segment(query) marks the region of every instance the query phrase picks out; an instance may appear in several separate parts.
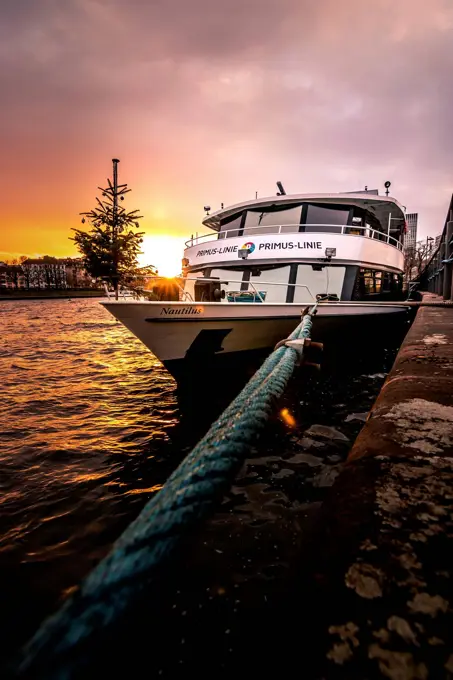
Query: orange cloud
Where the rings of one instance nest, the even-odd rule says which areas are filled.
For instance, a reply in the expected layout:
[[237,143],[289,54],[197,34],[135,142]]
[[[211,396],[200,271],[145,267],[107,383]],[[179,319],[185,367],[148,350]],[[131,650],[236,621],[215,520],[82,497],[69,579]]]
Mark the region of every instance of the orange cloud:
[[80,226],[78,212],[92,208],[98,185],[104,185],[113,155],[121,158],[120,178],[133,188],[127,205],[141,209],[147,235],[181,237],[201,230],[202,206],[207,203],[214,207],[273,192],[277,178],[292,192],[353,190],[366,184],[380,187],[390,178],[396,197],[412,211],[420,211],[422,229],[432,234],[440,231],[452,186],[451,161],[453,150],[450,115],[453,105],[452,52],[453,8],[449,0],[376,0],[372,4],[357,0],[279,0],[244,0],[144,3],[139,0],[70,0],[60,5],[50,0],[6,4],[0,29],[1,147],[2,207],[0,214],[0,247],[3,251],[68,255],[74,252],[69,236],[71,228]]

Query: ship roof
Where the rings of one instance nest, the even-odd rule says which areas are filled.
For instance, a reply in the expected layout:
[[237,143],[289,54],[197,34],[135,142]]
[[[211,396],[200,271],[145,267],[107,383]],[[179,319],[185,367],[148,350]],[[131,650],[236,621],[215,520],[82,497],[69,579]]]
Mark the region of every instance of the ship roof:
[[398,217],[404,218],[405,208],[395,198],[388,196],[380,196],[370,192],[359,192],[357,193],[327,193],[305,194],[289,194],[261,198],[238,203],[219,210],[205,217],[202,224],[218,232],[221,220],[248,209],[273,206],[306,202],[354,205],[372,211],[382,223],[388,218],[389,212]]

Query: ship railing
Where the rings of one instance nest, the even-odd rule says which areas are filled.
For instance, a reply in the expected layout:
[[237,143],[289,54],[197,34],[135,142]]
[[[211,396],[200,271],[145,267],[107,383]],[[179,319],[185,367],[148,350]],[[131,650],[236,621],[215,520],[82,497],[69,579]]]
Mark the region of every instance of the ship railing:
[[[186,290],[184,286],[186,281],[203,282],[213,282],[222,285],[236,284],[240,287],[247,284],[251,289],[260,302],[264,302],[266,291],[258,290],[252,281],[247,281],[232,279],[228,276],[228,281],[220,278],[197,277],[183,276],[176,276],[171,279],[178,289],[181,295],[182,301],[191,302],[197,302],[193,297],[190,291]],[[294,283],[259,280],[259,286],[265,285],[268,286],[292,287],[306,290],[311,298],[303,303],[316,301],[316,298],[307,285]],[[125,300],[134,296],[131,292],[126,289],[121,289],[119,293],[119,299],[123,298]],[[245,293],[249,290],[238,290],[224,291],[234,299],[239,297],[240,293]],[[142,277],[153,281],[162,280],[168,280],[168,277],[156,275],[152,275]],[[107,284],[103,283],[106,295],[111,300],[113,291],[109,291]],[[139,294],[143,294],[150,291],[140,290],[134,291]],[[147,299],[144,295],[142,299]]]
[[[403,249],[403,245],[399,240],[388,234],[371,228],[366,226],[329,224],[307,224],[303,225],[295,224],[286,224],[282,225],[261,225],[253,227],[234,228],[219,232],[215,234],[210,233],[194,237],[191,237],[185,244],[187,248],[201,244],[205,244],[209,241],[214,241],[236,237],[259,236],[267,234],[303,233],[307,235],[314,234],[338,234],[364,237],[379,240],[397,248],[401,252]],[[305,231],[299,232],[301,225]]]
[[[268,292],[266,291],[258,290],[252,281],[234,280],[229,277],[225,280],[217,278],[199,277],[186,277],[178,279],[180,281],[213,282],[222,285],[236,284],[241,287],[246,284],[251,287],[252,290],[255,295],[261,302],[266,301],[262,294]],[[282,282],[266,281],[260,279],[258,286],[266,285],[271,286],[282,286],[287,288],[289,286],[296,288],[301,288],[306,290],[310,296],[311,300],[309,301],[316,301],[316,298],[313,294],[308,286],[304,284],[290,283]],[[183,301],[195,302],[191,293],[178,284],[183,297]],[[248,290],[226,291],[226,294],[230,294],[233,298],[238,297],[240,293],[248,292]]]

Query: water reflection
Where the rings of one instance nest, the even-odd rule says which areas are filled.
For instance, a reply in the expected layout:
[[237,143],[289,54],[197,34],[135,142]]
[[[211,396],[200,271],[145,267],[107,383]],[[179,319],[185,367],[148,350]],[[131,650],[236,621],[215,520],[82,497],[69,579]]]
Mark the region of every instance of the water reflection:
[[175,463],[169,433],[178,421],[178,408],[174,381],[154,357],[95,301],[55,301],[0,302],[0,383],[0,424],[2,435],[0,455],[0,546],[1,606],[11,623],[1,645],[23,635],[24,613],[33,628],[35,610],[40,619],[39,602],[51,605],[62,591],[78,582],[83,574],[95,563],[147,499],[158,490]]

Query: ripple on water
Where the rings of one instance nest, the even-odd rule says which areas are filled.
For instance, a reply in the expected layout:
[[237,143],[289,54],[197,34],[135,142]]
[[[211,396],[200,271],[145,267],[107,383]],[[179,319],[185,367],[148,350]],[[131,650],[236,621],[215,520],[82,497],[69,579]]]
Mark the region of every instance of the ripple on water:
[[[161,450],[168,443],[168,431],[179,421],[174,381],[155,358],[96,301],[85,300],[69,305],[67,300],[0,302],[0,322],[2,329],[0,340],[0,429],[2,436],[0,459],[0,573],[9,592],[0,592],[2,607],[11,619],[11,636],[19,635],[25,610],[20,607],[24,592],[32,593],[39,600],[43,592],[51,592],[54,600],[65,589],[75,585],[87,569],[87,560],[95,549],[98,558],[124,527],[126,520],[137,513],[137,503],[142,504],[160,488],[164,475],[158,471],[149,449],[159,446],[165,463],[172,454]],[[40,562],[40,572],[30,571],[30,564]],[[49,570],[43,584],[43,569],[46,563]]]

